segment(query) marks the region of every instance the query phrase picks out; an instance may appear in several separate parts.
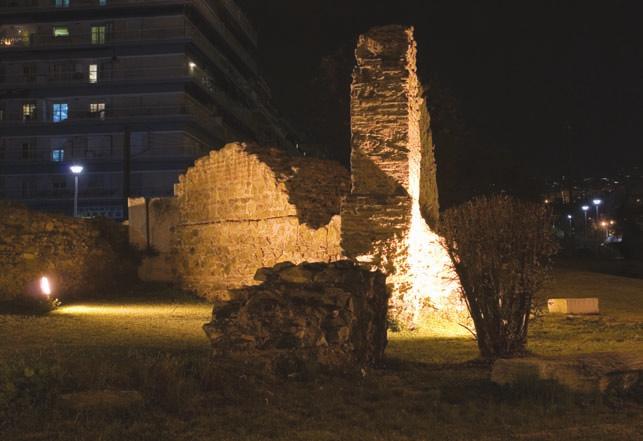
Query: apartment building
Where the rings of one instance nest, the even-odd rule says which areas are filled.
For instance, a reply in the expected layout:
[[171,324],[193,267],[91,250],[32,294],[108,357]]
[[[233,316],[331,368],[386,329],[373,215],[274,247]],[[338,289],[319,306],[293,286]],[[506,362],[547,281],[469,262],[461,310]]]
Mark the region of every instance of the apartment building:
[[288,149],[293,147],[289,130],[270,103],[270,93],[256,63],[257,37],[254,30],[233,0],[0,0],[0,198],[18,200],[36,209],[72,213],[75,181],[68,167],[73,164],[83,165],[84,170],[79,179],[79,214],[85,216],[100,215],[120,219],[126,216],[127,196],[162,196],[170,194],[179,174],[199,156],[230,141],[251,140]]

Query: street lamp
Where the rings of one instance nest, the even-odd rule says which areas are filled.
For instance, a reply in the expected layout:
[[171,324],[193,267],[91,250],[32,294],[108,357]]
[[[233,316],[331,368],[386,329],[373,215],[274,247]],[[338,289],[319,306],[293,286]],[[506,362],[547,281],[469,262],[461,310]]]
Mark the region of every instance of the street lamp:
[[587,228],[588,211],[590,207],[588,205],[584,205],[581,207],[584,213],[584,225],[585,231]]
[[599,207],[602,203],[602,200],[600,199],[595,199],[592,201],[595,207],[596,211],[596,221],[598,221],[599,215]]
[[572,221],[573,217],[570,213],[569,215],[568,213],[567,218],[569,222],[570,231],[572,228]]
[[74,175],[75,180],[74,203],[74,217],[78,217],[78,195],[79,179],[79,175],[84,171],[84,167],[80,165],[70,165],[70,170]]

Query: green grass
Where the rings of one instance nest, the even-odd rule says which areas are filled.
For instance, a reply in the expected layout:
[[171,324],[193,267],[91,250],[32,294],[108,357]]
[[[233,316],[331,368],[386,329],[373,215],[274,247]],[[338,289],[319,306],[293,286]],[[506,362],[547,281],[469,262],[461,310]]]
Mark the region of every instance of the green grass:
[[[0,384],[10,377],[20,391],[10,409],[0,414],[0,440],[156,440],[470,440],[643,440],[643,406],[635,401],[605,402],[577,397],[553,387],[526,388],[511,390],[497,388],[488,381],[489,367],[477,361],[476,343],[458,328],[437,324],[421,331],[391,334],[386,366],[363,375],[319,376],[306,381],[270,381],[208,364],[209,346],[200,326],[210,318],[210,305],[180,298],[169,301],[88,302],[68,305],[49,315],[38,317],[0,315]],[[537,354],[640,350],[643,342],[643,280],[627,279],[591,273],[564,271],[542,292],[543,297],[599,296],[602,310],[601,316],[570,319],[546,315],[533,323],[529,348]],[[59,410],[55,399],[63,392],[112,387],[141,390],[148,404],[141,413],[130,415],[75,415]],[[26,367],[36,372],[27,377]]]

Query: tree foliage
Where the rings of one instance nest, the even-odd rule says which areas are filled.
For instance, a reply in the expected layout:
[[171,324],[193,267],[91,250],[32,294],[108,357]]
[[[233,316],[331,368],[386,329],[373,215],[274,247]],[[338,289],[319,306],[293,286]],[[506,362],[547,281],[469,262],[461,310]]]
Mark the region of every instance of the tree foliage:
[[485,358],[509,357],[525,352],[526,348],[529,317],[534,303],[534,297],[546,278],[550,265],[551,256],[557,251],[557,245],[552,233],[551,213],[545,205],[518,200],[507,196],[478,197],[462,205],[449,209],[442,215],[440,228],[447,244],[447,248],[461,282],[464,296],[475,327],[480,353]]

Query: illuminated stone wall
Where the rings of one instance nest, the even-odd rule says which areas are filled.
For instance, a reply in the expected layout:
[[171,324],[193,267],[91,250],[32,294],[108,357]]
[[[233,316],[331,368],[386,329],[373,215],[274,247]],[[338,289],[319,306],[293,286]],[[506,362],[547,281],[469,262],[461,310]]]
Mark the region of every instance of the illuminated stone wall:
[[297,264],[305,261],[324,262],[336,260],[341,256],[340,241],[340,200],[349,190],[349,174],[344,168],[333,162],[301,157],[292,157],[279,150],[263,148],[252,144],[231,144],[197,161],[179,180],[174,190],[178,205],[178,222],[174,229],[174,241],[175,277],[184,288],[191,289],[206,297],[222,299],[227,295],[227,289],[256,283],[252,278],[259,267],[270,267],[280,262],[289,261]]
[[412,28],[397,26],[387,26],[373,29],[359,38],[351,95],[352,152],[351,157],[352,181],[351,192],[342,207],[342,246],[346,255],[368,266],[382,270],[392,291],[392,312],[404,321],[417,320],[422,309],[428,307],[450,316],[463,310],[463,305],[459,302],[458,282],[448,257],[437,236],[429,228],[437,221],[439,212],[435,162],[427,108],[416,70],[416,47]]

